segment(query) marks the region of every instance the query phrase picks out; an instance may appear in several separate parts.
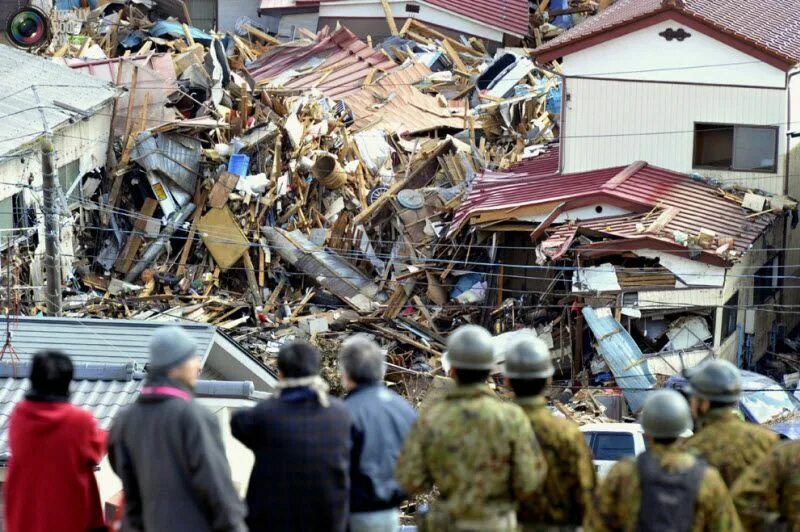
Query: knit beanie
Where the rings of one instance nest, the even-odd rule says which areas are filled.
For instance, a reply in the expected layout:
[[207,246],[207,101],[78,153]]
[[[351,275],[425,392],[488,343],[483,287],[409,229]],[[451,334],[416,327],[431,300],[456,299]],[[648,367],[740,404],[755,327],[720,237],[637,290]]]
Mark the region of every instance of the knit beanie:
[[150,355],[150,373],[162,374],[173,368],[177,367],[197,353],[197,343],[179,326],[166,326],[159,329],[152,338],[149,345]]

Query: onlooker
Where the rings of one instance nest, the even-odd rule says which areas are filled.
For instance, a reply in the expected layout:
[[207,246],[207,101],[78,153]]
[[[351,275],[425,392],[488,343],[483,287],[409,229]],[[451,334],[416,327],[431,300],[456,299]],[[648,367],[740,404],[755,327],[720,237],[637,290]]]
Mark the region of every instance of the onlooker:
[[343,386],[348,392],[345,403],[353,418],[353,448],[351,453],[350,532],[392,532],[397,531],[399,514],[397,507],[406,496],[394,477],[394,468],[404,441],[417,415],[410,404],[382,383],[385,372],[385,355],[376,343],[363,336],[356,336],[345,342],[339,355]]
[[506,382],[514,391],[516,398],[515,402],[524,410],[546,459],[548,472],[544,483],[535,494],[521,502],[519,514],[520,525],[524,531],[557,530],[561,531],[574,530],[581,526],[587,513],[591,511],[593,494],[596,482],[594,466],[591,453],[577,424],[570,420],[557,417],[547,408],[544,394],[546,386],[555,371],[549,349],[544,341],[534,336],[528,336],[511,343],[505,354],[505,370]]
[[681,435],[691,427],[691,414],[686,399],[674,390],[660,390],[651,392],[642,409],[640,420],[649,449],[635,459],[623,459],[615,464],[597,490],[598,497],[596,510],[589,512],[585,529],[594,532],[621,532],[637,530],[641,532],[682,531],[700,531],[739,532],[742,528],[730,495],[718,471],[690,453],[683,452],[677,443]]
[[31,390],[11,414],[9,431],[10,461],[4,489],[5,503],[5,531],[10,532],[85,532],[91,530],[104,530],[104,520],[94,470],[105,454],[106,436],[90,413],[69,403],[69,388],[73,375],[73,364],[67,355],[57,351],[45,351],[34,356],[30,376]]
[[542,483],[546,475],[546,463],[524,411],[514,404],[500,401],[485,382],[494,366],[493,342],[489,331],[474,325],[459,327],[448,339],[446,358],[450,366],[449,373],[457,383],[441,400],[423,412],[410,431],[397,462],[396,475],[401,486],[411,494],[422,493],[436,485],[440,494],[428,513],[418,518],[418,523],[429,531],[462,531],[505,532],[517,530],[517,506],[519,501],[529,498]]
[[282,346],[278,354],[279,394],[250,409],[239,411],[232,416],[231,425],[233,435],[254,452],[255,460],[247,494],[248,512],[247,522],[251,532],[266,531],[342,532],[347,528],[350,483],[351,417],[342,401],[328,396],[328,387],[320,376],[320,353],[312,346],[302,341]]
[[742,384],[739,369],[731,363],[725,360],[718,359],[709,361],[686,371],[689,385],[683,389],[691,396],[691,407],[695,420],[695,434],[683,443],[685,449],[702,457],[711,465],[718,469],[729,489],[745,469],[759,460],[773,447],[779,442],[779,435],[763,426],[743,421],[735,413],[742,391]]
[[123,530],[209,532],[245,531],[244,519],[245,509],[234,490],[219,428],[215,416],[193,400],[192,391],[199,377],[200,362],[196,354],[196,343],[181,328],[172,326],[159,329],[150,343],[149,377],[137,401],[117,418],[111,430],[110,443],[110,456],[112,467],[122,480],[125,493],[125,512]]

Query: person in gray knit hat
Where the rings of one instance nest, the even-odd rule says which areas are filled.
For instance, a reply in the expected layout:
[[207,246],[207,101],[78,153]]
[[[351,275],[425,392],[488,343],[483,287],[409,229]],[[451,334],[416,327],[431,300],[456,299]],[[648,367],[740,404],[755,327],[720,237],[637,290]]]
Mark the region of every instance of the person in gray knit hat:
[[159,530],[203,532],[242,532],[247,530],[244,520],[246,511],[234,488],[217,420],[209,411],[193,400],[192,391],[198,379],[201,363],[197,355],[197,344],[181,327],[167,326],[159,329],[150,342],[150,361],[147,367],[148,377],[137,401],[117,417],[111,429],[109,439],[109,457],[113,470],[122,479],[125,495],[123,530]]

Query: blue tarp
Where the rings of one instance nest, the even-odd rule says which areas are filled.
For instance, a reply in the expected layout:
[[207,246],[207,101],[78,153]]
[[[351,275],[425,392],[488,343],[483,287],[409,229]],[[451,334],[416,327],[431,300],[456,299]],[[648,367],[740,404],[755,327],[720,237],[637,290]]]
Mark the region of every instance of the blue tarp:
[[[149,30],[150,35],[163,38],[168,36],[175,38],[185,37],[181,23],[172,21],[160,20],[153,25]],[[211,35],[195,27],[190,27],[190,32],[194,40],[207,46],[211,43],[213,39]]]
[[582,309],[582,313],[587,323],[597,341],[598,351],[608,365],[632,412],[639,412],[648,392],[656,382],[648,372],[647,365],[639,362],[644,358],[643,353],[630,335],[619,322],[615,320],[609,308],[594,309],[588,305]]
[[[81,0],[55,0],[55,9],[58,10],[68,11],[74,8],[76,9],[81,8]],[[94,9],[97,7],[97,0],[89,0],[88,4],[89,8]]]

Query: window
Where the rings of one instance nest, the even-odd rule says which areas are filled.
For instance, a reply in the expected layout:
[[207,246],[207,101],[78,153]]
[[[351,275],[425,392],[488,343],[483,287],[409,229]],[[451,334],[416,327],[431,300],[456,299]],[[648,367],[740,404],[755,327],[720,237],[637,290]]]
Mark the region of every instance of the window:
[[763,304],[776,293],[779,287],[780,277],[780,256],[776,255],[762,266],[754,275],[754,297],[753,295],[754,304]]
[[36,222],[35,217],[31,209],[26,206],[23,191],[0,201],[0,229],[19,229],[33,226]]
[[585,439],[592,449],[595,460],[601,460],[616,461],[622,458],[635,455],[634,441],[632,435],[628,433],[598,432],[600,433],[593,433],[590,445],[589,433],[585,433]]
[[721,338],[723,339],[727,338],[737,330],[738,312],[738,291],[725,303],[722,315],[722,327]]
[[776,172],[778,128],[765,126],[742,126],[736,125],[696,123],[694,131],[694,154],[693,167],[698,168],[705,168],[746,171]]

